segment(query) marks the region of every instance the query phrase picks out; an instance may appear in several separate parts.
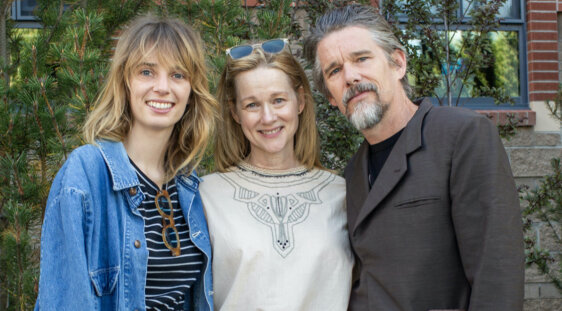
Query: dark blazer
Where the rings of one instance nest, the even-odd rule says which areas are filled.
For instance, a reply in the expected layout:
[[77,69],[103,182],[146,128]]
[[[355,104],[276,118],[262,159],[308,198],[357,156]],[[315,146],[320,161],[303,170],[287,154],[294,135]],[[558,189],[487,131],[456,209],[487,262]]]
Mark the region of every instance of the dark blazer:
[[522,310],[523,299],[524,265],[523,235],[518,196],[507,157],[495,126],[485,117],[466,109],[433,106],[425,99],[398,139],[371,190],[368,185],[368,143],[364,143],[345,169],[347,188],[347,207],[350,238],[356,261],[349,310],[409,311],[444,310],[513,311]]

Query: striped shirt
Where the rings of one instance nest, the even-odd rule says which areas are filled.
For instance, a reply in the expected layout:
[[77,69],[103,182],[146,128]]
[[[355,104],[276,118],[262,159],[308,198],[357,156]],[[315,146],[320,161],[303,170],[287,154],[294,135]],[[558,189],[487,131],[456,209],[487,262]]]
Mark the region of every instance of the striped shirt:
[[149,253],[145,293],[146,310],[182,310],[186,299],[193,295],[186,295],[197,280],[201,280],[203,259],[202,253],[193,243],[190,238],[189,229],[178,202],[178,196],[174,178],[161,188],[168,191],[172,205],[175,225],[180,237],[181,253],[175,258],[163,242],[162,232],[163,226],[162,222],[163,218],[157,210],[154,199],[159,190],[155,183],[151,180],[131,161],[137,173],[140,182],[140,186],[145,198],[138,209],[145,221],[144,228],[147,246]]

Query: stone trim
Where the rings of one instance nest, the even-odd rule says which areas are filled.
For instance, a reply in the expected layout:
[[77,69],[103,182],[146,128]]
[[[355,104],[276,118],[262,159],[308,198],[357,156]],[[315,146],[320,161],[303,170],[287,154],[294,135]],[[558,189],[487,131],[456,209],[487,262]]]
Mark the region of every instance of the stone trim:
[[536,123],[536,112],[532,110],[477,110],[478,113],[485,115],[493,121],[497,125],[506,125],[508,122],[510,116],[514,116],[518,122],[517,126],[521,127],[534,126]]

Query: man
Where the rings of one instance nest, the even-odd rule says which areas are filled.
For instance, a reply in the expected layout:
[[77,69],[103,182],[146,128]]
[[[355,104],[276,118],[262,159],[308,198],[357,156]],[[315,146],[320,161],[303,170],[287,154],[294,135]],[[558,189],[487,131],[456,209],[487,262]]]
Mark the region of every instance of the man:
[[523,301],[524,259],[522,229],[518,198],[509,164],[496,128],[487,118],[465,109],[432,106],[428,100],[413,102],[408,97],[410,88],[406,78],[407,57],[404,49],[385,20],[370,6],[351,5],[327,13],[319,18],[305,41],[305,55],[314,66],[313,74],[316,86],[350,121],[367,139],[346,167],[348,221],[350,238],[356,261],[349,310],[479,310],[521,310]]

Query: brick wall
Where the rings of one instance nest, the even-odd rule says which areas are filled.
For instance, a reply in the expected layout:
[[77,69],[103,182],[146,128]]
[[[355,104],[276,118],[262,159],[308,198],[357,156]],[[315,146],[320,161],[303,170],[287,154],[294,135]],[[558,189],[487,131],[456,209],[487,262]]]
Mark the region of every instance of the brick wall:
[[527,36],[528,68],[529,98],[532,101],[540,101],[553,99],[558,89],[559,79],[558,35],[557,14],[558,8],[562,8],[562,1],[558,0],[527,0],[526,5]]
[[[562,34],[562,14],[560,6],[557,14],[558,24],[558,59],[561,60],[562,60],[562,35],[559,34]],[[559,81],[562,81],[562,66],[559,65],[559,73],[558,77]]]

